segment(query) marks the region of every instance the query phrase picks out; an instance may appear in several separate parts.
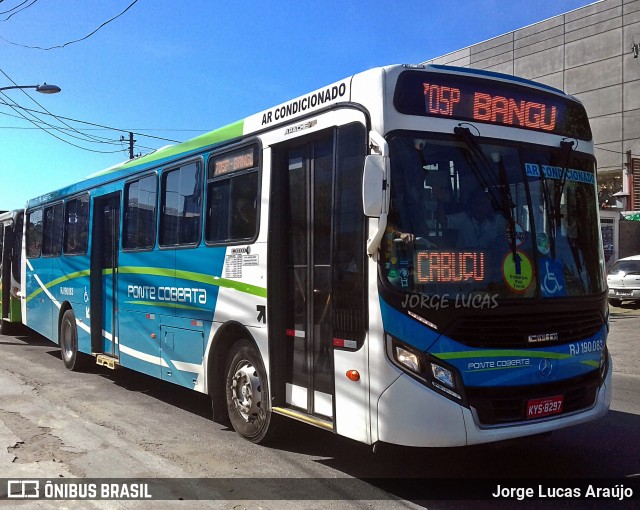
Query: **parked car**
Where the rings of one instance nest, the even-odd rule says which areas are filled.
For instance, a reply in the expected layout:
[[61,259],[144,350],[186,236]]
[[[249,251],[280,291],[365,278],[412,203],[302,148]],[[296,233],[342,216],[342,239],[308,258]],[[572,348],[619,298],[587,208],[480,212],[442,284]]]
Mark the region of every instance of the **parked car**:
[[632,300],[640,304],[640,255],[637,255],[620,259],[610,268],[607,277],[607,281],[609,289],[608,297],[611,304],[615,306],[619,306],[623,300]]

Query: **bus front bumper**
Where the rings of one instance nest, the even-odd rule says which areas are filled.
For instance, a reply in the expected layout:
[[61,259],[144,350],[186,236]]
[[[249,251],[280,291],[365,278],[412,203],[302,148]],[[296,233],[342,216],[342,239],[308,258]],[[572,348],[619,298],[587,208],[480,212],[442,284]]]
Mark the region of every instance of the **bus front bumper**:
[[534,421],[518,422],[505,425],[486,427],[479,426],[471,410],[452,401],[430,390],[419,382],[404,373],[383,392],[378,402],[378,440],[387,443],[418,447],[454,447],[500,441],[544,433],[588,422],[604,416],[608,412],[612,395],[612,364],[609,358],[608,372],[604,383],[599,387],[594,405],[590,408],[570,413],[540,419]]

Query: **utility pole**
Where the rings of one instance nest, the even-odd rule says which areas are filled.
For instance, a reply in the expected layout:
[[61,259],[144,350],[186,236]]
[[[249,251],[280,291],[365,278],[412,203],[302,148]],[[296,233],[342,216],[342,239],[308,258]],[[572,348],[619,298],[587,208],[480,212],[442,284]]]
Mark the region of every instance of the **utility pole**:
[[134,136],[133,132],[129,132],[129,157],[130,159],[134,159],[134,143],[137,141],[132,137]]

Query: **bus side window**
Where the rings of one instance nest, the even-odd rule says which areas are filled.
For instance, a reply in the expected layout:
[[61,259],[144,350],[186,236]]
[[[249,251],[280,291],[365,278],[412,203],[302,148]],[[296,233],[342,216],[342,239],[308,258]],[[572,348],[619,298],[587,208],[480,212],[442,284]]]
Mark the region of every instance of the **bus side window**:
[[123,249],[128,250],[135,250],[152,249],[155,244],[156,220],[157,185],[156,175],[152,174],[137,180],[127,183],[125,187],[125,210],[123,240]]
[[42,237],[43,234],[42,229],[42,219],[43,213],[42,209],[38,209],[27,212],[26,249],[27,258],[35,258],[39,257],[41,253]]
[[206,232],[206,242],[220,242],[228,239],[228,216],[227,212],[229,208],[229,196],[230,180],[226,179],[209,183],[207,188],[208,206],[208,212]]
[[257,146],[251,145],[234,151],[211,157],[208,164],[207,187],[207,215],[205,240],[209,243],[215,243],[252,240],[257,235],[258,223],[259,190],[258,153]]
[[44,208],[44,220],[42,246],[42,254],[45,256],[59,256],[62,252],[63,222],[63,204],[60,203]]
[[208,212],[206,241],[211,242],[216,242],[252,239],[257,231],[258,179],[258,172],[254,171],[215,181],[208,184]]
[[198,243],[200,235],[202,173],[200,161],[189,163],[179,168],[164,173],[162,180],[162,207],[160,221],[160,245],[164,246],[187,245],[194,245]]
[[249,239],[255,236],[257,224],[257,206],[258,198],[257,194],[258,186],[258,172],[254,172],[235,177],[231,183],[231,205],[232,209],[231,224],[231,239]]
[[83,196],[66,201],[65,214],[64,237],[64,254],[85,254],[88,247],[88,231],[89,209],[89,195],[83,195]]

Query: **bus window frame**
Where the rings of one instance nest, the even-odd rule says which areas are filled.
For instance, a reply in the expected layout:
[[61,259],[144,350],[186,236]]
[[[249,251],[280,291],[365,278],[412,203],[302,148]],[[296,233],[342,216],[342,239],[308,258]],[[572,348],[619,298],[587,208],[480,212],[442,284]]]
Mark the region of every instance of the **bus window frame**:
[[[245,140],[238,144],[224,147],[218,151],[213,151],[208,155],[205,171],[205,220],[203,225],[204,231],[203,237],[205,245],[209,247],[244,245],[255,243],[260,233],[261,212],[262,206],[263,149],[261,142],[257,137],[248,141]],[[254,172],[257,172],[256,207],[255,232],[253,236],[249,238],[233,238],[217,241],[209,241],[207,233],[210,220],[209,203],[209,186],[213,183],[232,179],[241,176],[247,175]],[[215,159],[226,154],[241,150],[253,146],[256,157],[255,167],[229,172],[222,175],[209,178],[209,167]]]
[[42,215],[43,215],[41,221],[43,225],[44,217],[43,207],[39,206],[32,209],[27,209],[25,216],[26,225],[25,223],[25,245],[26,255],[27,259],[36,259],[42,257],[42,240],[43,236],[41,231],[39,242],[39,246],[37,255],[29,255],[29,244],[31,240],[29,234],[29,219],[30,215],[37,211],[41,211]]
[[[157,208],[156,240],[155,243],[160,250],[188,249],[198,247],[201,243],[203,236],[202,232],[203,228],[204,204],[203,199],[205,195],[204,188],[206,185],[206,169],[204,163],[204,159],[202,155],[198,155],[175,163],[169,166],[159,169],[158,174],[159,178],[158,183]],[[161,234],[163,226],[164,209],[163,193],[166,176],[175,171],[177,171],[193,163],[199,164],[202,171],[200,182],[201,186],[200,193],[200,224],[197,230],[198,236],[195,242],[191,243],[169,244],[161,244]],[[124,238],[121,233],[121,245]],[[136,250],[127,250],[131,252]]]
[[[63,230],[62,251],[62,255],[67,256],[87,256],[89,249],[89,235],[91,223],[91,195],[89,191],[87,191],[69,197],[64,199],[64,215]],[[75,252],[67,252],[65,249],[67,238],[67,207],[68,203],[74,200],[80,199],[82,197],[87,197],[88,201],[87,212],[87,233],[86,244],[83,251]]]
[[[54,258],[62,256],[63,252],[64,238],[64,225],[65,203],[64,199],[59,201],[52,202],[43,206],[43,233],[42,240],[41,249],[40,253],[42,258]],[[59,251],[57,252],[53,251],[52,253],[44,253],[44,232],[46,229],[46,213],[48,209],[53,209],[58,206],[62,206],[62,217],[63,215],[61,226]],[[55,226],[55,216],[53,224]]]
[[[160,187],[161,182],[160,175],[160,169],[155,169],[150,172],[134,176],[124,182],[123,186],[122,217],[121,248],[123,252],[132,253],[136,253],[154,251],[158,246],[162,249],[166,249],[182,247],[186,246],[190,247],[193,245],[172,245],[160,246],[159,241],[160,210],[161,206],[160,199]],[[133,248],[125,247],[126,229],[128,222],[127,212],[128,210],[128,188],[132,183],[140,181],[150,176],[154,176],[156,189],[154,219],[154,227],[153,232],[154,238],[151,247],[139,247]],[[177,168],[172,165],[171,169]]]

